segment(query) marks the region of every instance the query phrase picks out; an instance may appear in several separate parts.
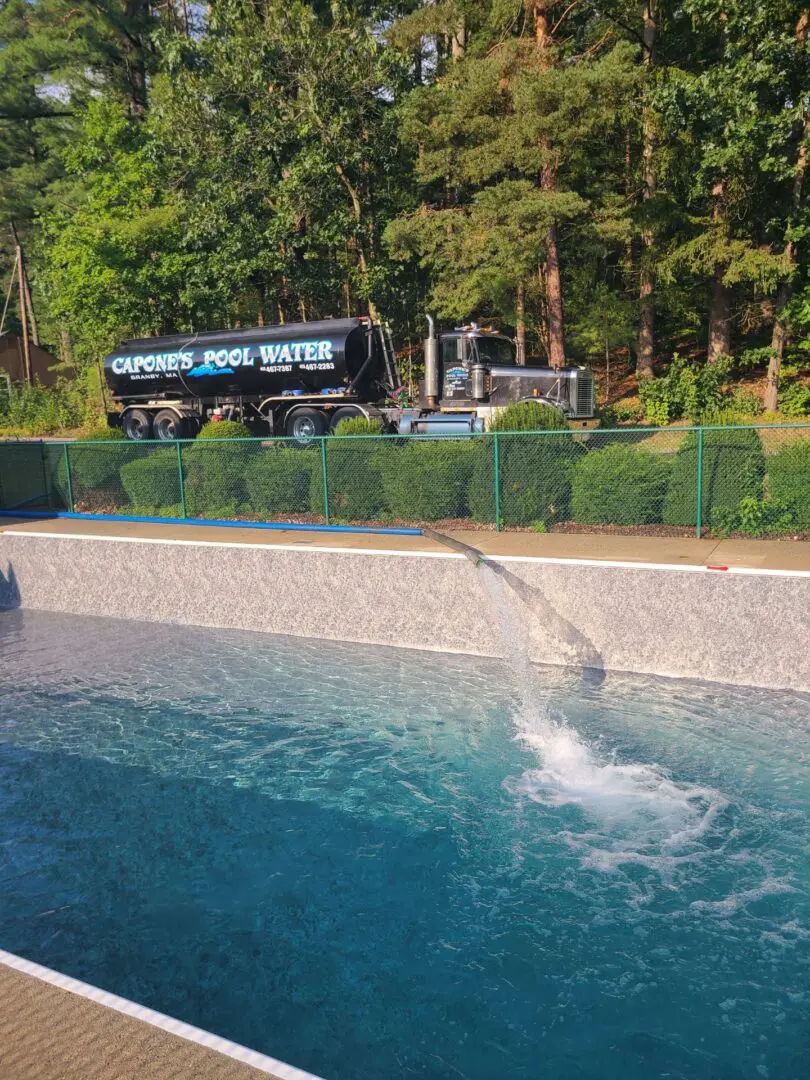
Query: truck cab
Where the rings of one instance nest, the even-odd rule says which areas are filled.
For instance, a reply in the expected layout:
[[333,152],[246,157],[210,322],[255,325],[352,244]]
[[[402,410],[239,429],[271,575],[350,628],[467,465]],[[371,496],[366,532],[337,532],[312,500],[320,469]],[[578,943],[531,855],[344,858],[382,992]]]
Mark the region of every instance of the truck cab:
[[484,431],[494,414],[505,406],[522,401],[538,401],[557,409],[571,420],[590,420],[594,414],[594,382],[590,369],[573,366],[557,369],[545,366],[518,365],[515,342],[504,335],[472,324],[436,334],[432,318],[428,317],[429,335],[424,344],[425,380],[420,384],[419,415],[403,417],[399,430],[422,432],[452,430]]

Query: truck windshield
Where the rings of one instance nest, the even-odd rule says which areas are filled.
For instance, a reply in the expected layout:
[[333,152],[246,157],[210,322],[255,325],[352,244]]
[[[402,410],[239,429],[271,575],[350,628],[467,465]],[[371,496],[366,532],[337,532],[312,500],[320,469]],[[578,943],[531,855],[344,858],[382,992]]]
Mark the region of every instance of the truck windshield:
[[499,365],[515,365],[516,361],[514,345],[508,339],[499,337],[479,337],[474,339],[480,360],[486,362]]

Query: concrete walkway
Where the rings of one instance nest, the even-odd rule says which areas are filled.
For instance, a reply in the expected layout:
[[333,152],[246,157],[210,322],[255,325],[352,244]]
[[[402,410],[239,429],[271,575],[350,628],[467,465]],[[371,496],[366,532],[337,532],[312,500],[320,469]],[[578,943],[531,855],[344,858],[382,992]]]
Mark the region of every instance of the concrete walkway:
[[[75,989],[66,989],[37,976],[16,970],[0,957],[0,1080],[182,1080],[314,1080],[318,1079],[281,1064],[276,1072],[265,1067],[255,1068],[241,1060],[177,1034],[85,996],[85,992],[108,998],[133,1011],[149,1014],[125,1001],[68,979]],[[197,1031],[157,1014],[150,1013],[179,1030]],[[261,1059],[261,1055],[229,1045],[248,1058]],[[49,977],[63,978],[46,969],[38,968]]]
[[[464,530],[447,534],[491,556],[632,562],[642,564],[701,565],[794,571],[810,571],[810,542],[783,540],[732,540],[567,534],[544,534]],[[51,519],[0,518],[0,531],[92,537],[172,540],[288,547],[415,552],[441,552],[447,550],[442,544],[428,537],[374,533],[348,533],[149,523],[57,518]]]

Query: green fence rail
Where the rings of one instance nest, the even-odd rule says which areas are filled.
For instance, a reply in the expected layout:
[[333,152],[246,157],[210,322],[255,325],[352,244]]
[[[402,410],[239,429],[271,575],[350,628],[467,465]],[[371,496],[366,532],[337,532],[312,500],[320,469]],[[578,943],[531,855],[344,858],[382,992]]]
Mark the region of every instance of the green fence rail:
[[810,530],[810,425],[788,425],[504,433],[469,436],[325,436],[304,447],[282,438],[192,440],[176,442],[0,442],[0,509],[77,511],[104,514],[310,523],[397,524],[443,523],[447,528],[482,527],[563,530],[637,531],[650,534],[789,535]]

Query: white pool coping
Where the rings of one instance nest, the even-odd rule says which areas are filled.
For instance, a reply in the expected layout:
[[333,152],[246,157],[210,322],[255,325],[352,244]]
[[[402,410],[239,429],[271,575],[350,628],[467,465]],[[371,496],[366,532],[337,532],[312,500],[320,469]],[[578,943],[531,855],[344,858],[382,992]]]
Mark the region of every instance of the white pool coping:
[[319,1077],[161,1013],[0,949],[0,963],[9,968],[81,997],[233,1059],[260,1072],[282,1080],[322,1080]]
[[[158,537],[133,537],[86,533],[50,532],[14,527],[7,535],[53,540],[87,540],[114,543],[252,550],[269,552],[278,551],[317,554],[360,555],[448,560],[462,560],[468,557],[462,553],[412,550],[401,548],[379,548],[267,543]],[[696,573],[724,573],[751,576],[796,578],[810,578],[810,570],[735,566],[689,563],[660,563],[638,560],[616,560],[553,556],[538,556],[482,554],[482,559],[489,562],[590,567]]]

